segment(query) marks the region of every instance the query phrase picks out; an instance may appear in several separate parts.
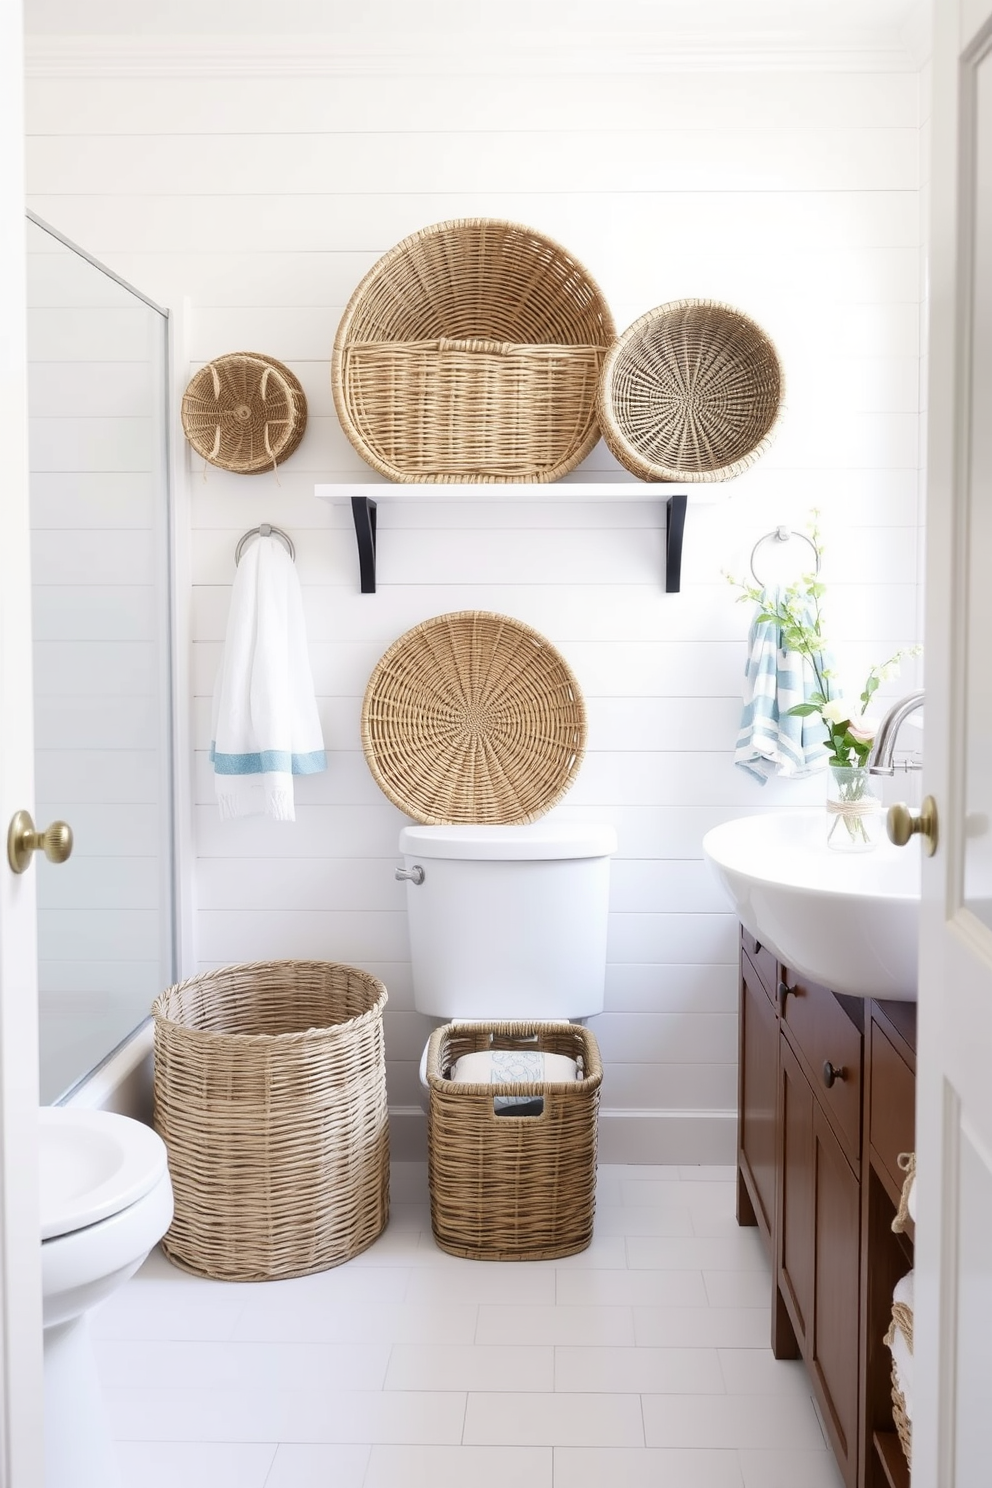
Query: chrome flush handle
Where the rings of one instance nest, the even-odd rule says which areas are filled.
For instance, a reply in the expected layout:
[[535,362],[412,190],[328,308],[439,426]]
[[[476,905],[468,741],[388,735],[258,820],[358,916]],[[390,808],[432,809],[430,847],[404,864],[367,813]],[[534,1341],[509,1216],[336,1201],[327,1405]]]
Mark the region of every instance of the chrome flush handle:
[[409,868],[396,868],[395,873],[396,880],[401,881],[409,881],[418,886],[422,885],[425,879],[425,870],[421,865],[416,864]]

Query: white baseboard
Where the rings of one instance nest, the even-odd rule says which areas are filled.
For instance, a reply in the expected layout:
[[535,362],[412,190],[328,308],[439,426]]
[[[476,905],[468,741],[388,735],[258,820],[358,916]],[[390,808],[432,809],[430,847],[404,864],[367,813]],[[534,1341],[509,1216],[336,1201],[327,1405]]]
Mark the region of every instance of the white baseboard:
[[[711,1164],[730,1165],[736,1161],[737,1113],[732,1109],[674,1111],[607,1109],[600,1111],[599,1134],[599,1162],[614,1164],[703,1165]],[[419,1107],[391,1107],[390,1112],[390,1144],[392,1159],[398,1161],[425,1161],[427,1156],[426,1115]]]

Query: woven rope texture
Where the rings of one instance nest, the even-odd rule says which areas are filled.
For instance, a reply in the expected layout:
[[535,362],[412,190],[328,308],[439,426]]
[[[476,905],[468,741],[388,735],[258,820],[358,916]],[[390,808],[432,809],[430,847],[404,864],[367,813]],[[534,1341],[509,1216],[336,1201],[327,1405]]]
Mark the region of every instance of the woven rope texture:
[[625,468],[646,481],[713,482],[736,477],[756,461],[769,445],[784,395],[784,375],[773,343],[749,317],[729,306],[707,300],[686,299],[660,306],[640,318],[619,338],[605,360],[597,407],[604,440]]
[[586,710],[577,682],[561,655],[536,631],[507,616],[467,610],[439,616],[418,625],[399,638],[380,659],[368,682],[362,712],[362,744],[371,773],[388,799],[420,823],[525,823],[545,815],[569,789],[581,765],[586,739]]
[[368,1247],[382,1231],[388,1218],[388,1134],[382,1018],[387,989],[371,975],[348,966],[312,961],[274,961],[229,967],[197,976],[164,992],[155,1002],[155,1126],[167,1144],[176,1215],[162,1246],[171,1259],[187,1270],[220,1279],[258,1280],[307,1274],[337,1265]]
[[[428,1045],[427,1070],[429,1089],[429,1174],[432,1227],[437,1246],[452,1254],[482,1260],[550,1259],[584,1250],[592,1240],[595,1197],[598,1110],[602,1068],[597,1042],[589,1031],[577,1025],[508,1022],[483,1025],[453,1023],[435,1031]],[[494,1084],[453,1083],[446,1077],[461,1055],[490,1048],[512,1048],[522,1041],[529,1047],[583,1061],[585,1078],[573,1082]],[[494,1096],[541,1096],[544,1106],[540,1116],[495,1115]]]
[[234,473],[252,474],[274,469],[294,452],[303,437],[307,421],[307,400],[298,379],[284,364],[260,353],[230,353],[204,365],[189,382],[182,400],[181,414],[184,431],[191,446],[209,463]]
[[563,247],[532,229],[493,219],[470,219],[437,224],[408,237],[384,256],[357,287],[339,325],[332,361],[332,390],[342,429],[364,459],[388,479],[400,482],[548,482],[575,468],[597,443],[596,392],[603,357],[615,334],[613,319],[596,283]]

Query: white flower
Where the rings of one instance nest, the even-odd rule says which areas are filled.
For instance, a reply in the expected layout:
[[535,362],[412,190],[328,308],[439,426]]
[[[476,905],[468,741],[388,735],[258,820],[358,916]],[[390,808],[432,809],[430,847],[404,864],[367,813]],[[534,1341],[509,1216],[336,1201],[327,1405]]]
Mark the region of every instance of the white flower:
[[899,675],[901,670],[899,660],[893,659],[882,666],[876,669],[876,675],[880,681],[886,681]]
[[872,718],[865,717],[848,723],[848,733],[857,741],[866,743],[873,740],[879,727],[879,720]]
[[849,719],[852,712],[850,705],[842,698],[835,698],[827,701],[821,709],[821,717],[829,723],[836,724]]

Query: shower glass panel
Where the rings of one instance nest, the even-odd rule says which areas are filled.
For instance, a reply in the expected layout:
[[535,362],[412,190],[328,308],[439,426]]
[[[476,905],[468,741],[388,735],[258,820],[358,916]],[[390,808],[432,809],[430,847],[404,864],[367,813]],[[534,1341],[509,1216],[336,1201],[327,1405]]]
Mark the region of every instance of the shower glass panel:
[[174,980],[169,524],[167,441],[167,314],[32,217],[28,222],[28,331],[37,823],[68,820],[76,839],[70,861],[57,867],[37,857],[41,1100],[53,1104],[95,1067],[147,1017],[155,994]]

